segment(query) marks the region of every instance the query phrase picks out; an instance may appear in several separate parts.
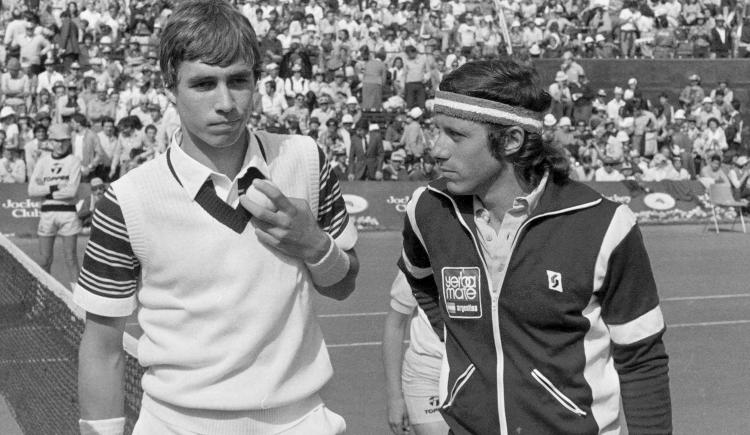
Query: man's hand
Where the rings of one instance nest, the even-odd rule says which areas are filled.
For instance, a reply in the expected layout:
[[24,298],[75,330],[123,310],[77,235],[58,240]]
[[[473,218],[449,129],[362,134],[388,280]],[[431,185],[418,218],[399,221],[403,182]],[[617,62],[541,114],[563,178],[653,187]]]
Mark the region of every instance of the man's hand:
[[383,175],[382,171],[377,170],[375,174],[375,180],[380,181],[383,179]]
[[389,398],[387,405],[388,421],[392,432],[396,435],[408,435],[410,432],[410,424],[405,402],[403,396],[396,398]]
[[253,195],[243,195],[240,199],[241,205],[253,215],[252,221],[255,227],[255,231],[259,240],[287,255],[301,259],[308,263],[315,263],[321,260],[330,247],[330,239],[318,225],[307,202],[302,199],[294,198],[287,198],[272,182],[265,180],[255,180],[250,189],[254,188],[270,200],[270,204],[259,204],[264,200],[257,198],[253,201]]

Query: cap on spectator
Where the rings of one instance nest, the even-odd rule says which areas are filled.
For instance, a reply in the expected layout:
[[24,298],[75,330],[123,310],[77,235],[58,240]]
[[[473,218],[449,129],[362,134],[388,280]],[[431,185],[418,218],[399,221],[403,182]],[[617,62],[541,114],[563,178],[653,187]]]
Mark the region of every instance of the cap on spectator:
[[617,140],[623,143],[628,142],[630,139],[628,134],[625,131],[619,130],[615,137],[616,139]]
[[517,27],[521,27],[520,21],[516,20],[514,20],[511,24],[510,28]]
[[605,37],[605,36],[601,34],[597,34],[595,37],[595,42],[604,42],[606,38]]
[[73,62],[70,66],[71,69],[80,69],[80,64],[77,62]]
[[415,107],[408,111],[407,115],[413,119],[417,120],[418,119],[423,115],[423,111],[418,107]]
[[601,158],[603,166],[604,165],[608,165],[611,166],[616,164],[617,162],[615,159],[609,156],[605,156]]
[[551,127],[555,125],[557,121],[554,115],[550,113],[547,113],[544,117],[543,122],[544,126],[549,127]]
[[633,77],[632,77],[627,81],[628,85],[637,85],[637,79]]
[[713,99],[709,96],[705,97],[704,98],[702,101],[703,104],[711,104],[713,103]]
[[71,135],[70,128],[67,124],[53,124],[49,127],[48,134],[48,138],[51,140],[60,140],[71,139]]
[[328,127],[335,126],[333,127],[338,126],[338,121],[334,118],[329,118],[326,122],[326,126],[330,126]]
[[35,118],[36,122],[39,122],[45,119],[51,120],[51,117],[49,113],[45,111],[42,111],[38,112]]
[[634,94],[633,90],[629,89],[627,89],[623,94],[624,101],[625,100],[629,100],[633,98]]
[[272,62],[266,66],[266,70],[270,72],[271,71],[278,69],[278,65],[277,64]]
[[353,124],[354,122],[353,116],[350,114],[344,114],[342,118],[342,124]]
[[555,81],[557,82],[566,81],[568,78],[565,72],[561,71],[557,71],[556,75],[555,76]]
[[615,93],[613,94],[618,94],[622,95],[623,93],[623,89],[620,87],[615,87],[613,92]]
[[9,71],[19,71],[21,68],[20,62],[17,58],[13,57],[8,60],[6,67]]
[[748,162],[749,161],[748,157],[743,155],[743,156],[738,157],[738,158],[735,163],[736,165],[740,167],[745,166]]
[[377,123],[374,122],[369,125],[369,131],[379,131],[380,129],[380,127],[378,123]]
[[103,186],[104,184],[103,180],[102,179],[98,177],[95,177],[90,180],[90,186],[92,189],[96,187]]
[[533,22],[538,26],[542,26],[546,23],[545,22],[544,18],[540,17],[538,17],[533,20]]
[[353,96],[347,97],[346,104],[358,104],[357,98]]
[[584,43],[587,44],[591,44],[595,42],[593,38],[590,36],[586,36],[585,40],[584,38]]
[[12,107],[8,106],[4,106],[0,111],[0,119],[3,119],[7,117],[16,115],[15,111]]
[[78,87],[77,83],[74,81],[72,81],[68,83],[67,88],[70,89],[77,89]]
[[693,74],[689,76],[689,81],[700,81],[700,76],[697,74]]
[[50,56],[45,59],[44,65],[54,65],[55,63],[54,59]]
[[406,152],[402,149],[398,149],[400,150],[393,151],[391,155],[391,161],[404,162],[406,157]]
[[337,69],[334,74],[335,77],[345,77],[345,74],[343,70],[341,69]]
[[558,122],[558,126],[561,127],[569,127],[572,125],[570,117],[564,116],[560,118],[560,119]]
[[316,117],[311,117],[309,121],[310,124],[318,124],[319,126],[320,122],[319,119]]
[[674,116],[673,116],[675,120],[684,120],[686,119],[685,112],[683,109],[679,109],[674,112]]
[[602,97],[606,97],[607,95],[606,91],[603,89],[599,89],[597,93],[597,95]]
[[[104,41],[100,41],[101,44],[103,44],[102,50],[101,48],[102,53],[109,53],[112,51],[111,47],[108,43]],[[104,39],[103,37],[102,39]]]
[[541,54],[541,50],[538,44],[534,43],[529,49],[529,54],[533,56],[537,56]]

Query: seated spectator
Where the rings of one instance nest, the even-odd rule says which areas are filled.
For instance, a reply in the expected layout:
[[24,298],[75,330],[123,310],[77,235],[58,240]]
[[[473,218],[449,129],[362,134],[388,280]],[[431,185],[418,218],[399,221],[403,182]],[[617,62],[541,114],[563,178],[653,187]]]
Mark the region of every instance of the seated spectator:
[[731,184],[728,177],[721,166],[721,157],[718,155],[712,155],[709,160],[709,164],[703,167],[700,172],[700,181],[707,186],[716,183],[722,183]]
[[277,92],[277,85],[275,81],[270,80],[265,82],[265,91],[261,97],[262,112],[267,116],[276,119],[280,117],[284,111],[289,107],[285,97],[282,92]]
[[407,181],[409,178],[409,174],[404,166],[404,162],[406,157],[404,150],[396,150],[386,157],[385,160],[382,171],[384,181]]
[[16,148],[13,149],[5,147],[2,151],[2,158],[0,158],[0,183],[24,183],[26,180],[26,166],[22,156],[23,150]]
[[347,155],[351,145],[351,139],[349,133],[343,128],[339,127],[338,121],[334,118],[329,118],[326,122],[326,128],[319,134],[317,142],[329,158],[337,152],[343,151]]
[[90,182],[91,193],[77,204],[78,217],[81,221],[83,228],[90,228],[94,212],[98,203],[104,196],[107,186],[100,177],[93,177]]
[[683,166],[683,158],[680,156],[673,156],[672,159],[672,163],[675,170],[675,176],[674,180],[680,181],[691,180],[691,175]]
[[418,163],[414,167],[408,177],[409,181],[430,182],[440,177],[441,175],[440,171],[436,165],[436,161],[431,155],[427,154],[427,155],[422,156]]
[[602,166],[597,169],[594,173],[594,181],[600,182],[621,181],[625,178],[615,167],[617,163],[615,160],[609,157],[604,157],[602,160]]
[[673,180],[678,179],[679,175],[668,158],[662,154],[658,154],[654,155],[651,165],[644,173],[643,177],[643,181],[652,181]]
[[333,157],[331,163],[331,170],[333,174],[335,174],[340,182],[348,180],[348,176],[349,170],[347,162],[347,158],[345,150],[341,149],[338,149],[333,152]]
[[729,171],[728,178],[731,184],[736,199],[745,199],[750,198],[750,168],[748,168],[748,163],[750,163],[750,159],[746,156],[743,155],[738,157],[734,162],[734,167]]
[[286,122],[290,117],[294,116],[303,135],[307,133],[309,126],[309,122],[310,114],[309,109],[305,106],[306,98],[304,94],[299,93],[294,96],[294,102],[293,106],[287,108],[283,113],[281,117],[281,122]]

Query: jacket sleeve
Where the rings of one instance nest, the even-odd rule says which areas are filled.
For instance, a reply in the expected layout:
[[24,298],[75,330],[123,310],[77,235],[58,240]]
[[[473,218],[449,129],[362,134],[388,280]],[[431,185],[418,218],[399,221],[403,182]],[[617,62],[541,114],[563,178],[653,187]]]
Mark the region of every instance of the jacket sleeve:
[[443,337],[443,324],[439,302],[439,292],[433,276],[433,270],[430,263],[429,257],[416,224],[415,215],[416,204],[424,188],[420,187],[414,194],[407,207],[403,233],[403,249],[397,265],[405,276],[420,307],[425,313],[438,336]]
[[668,371],[668,358],[662,338],[666,329],[660,306],[655,282],[647,253],[634,214],[623,204],[616,211],[601,248],[596,267],[595,291],[601,303],[601,316],[609,328],[614,362],[620,379],[622,403],[629,431],[633,434],[668,434],[672,432],[671,405]]

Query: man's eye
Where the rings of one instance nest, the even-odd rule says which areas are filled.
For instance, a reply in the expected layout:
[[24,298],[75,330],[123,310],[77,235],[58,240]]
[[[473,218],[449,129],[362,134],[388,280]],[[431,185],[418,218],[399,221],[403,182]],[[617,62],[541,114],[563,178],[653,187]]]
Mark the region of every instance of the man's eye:
[[211,82],[205,81],[207,82],[198,82],[192,85],[193,88],[200,90],[204,90],[211,89],[213,86],[213,82]]

